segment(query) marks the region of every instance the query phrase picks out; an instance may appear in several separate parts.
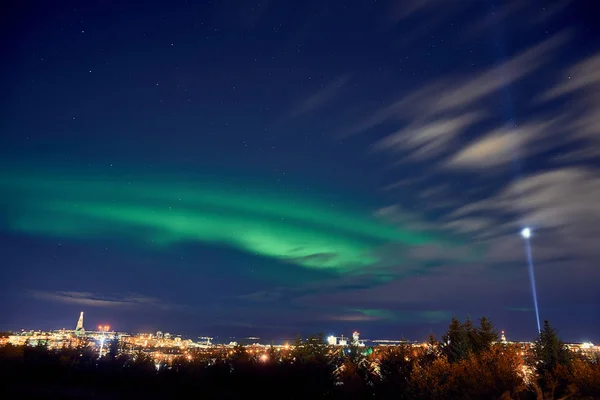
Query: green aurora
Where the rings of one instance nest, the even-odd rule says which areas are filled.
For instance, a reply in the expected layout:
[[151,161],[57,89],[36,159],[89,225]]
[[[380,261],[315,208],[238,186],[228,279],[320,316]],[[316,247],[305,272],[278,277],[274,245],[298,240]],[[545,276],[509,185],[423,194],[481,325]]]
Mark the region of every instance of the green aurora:
[[152,179],[126,179],[97,174],[69,174],[54,172],[22,171],[0,177],[0,188],[4,194],[2,203],[6,213],[3,221],[10,230],[31,234],[78,239],[107,236],[126,237],[154,247],[167,247],[176,243],[197,241],[208,244],[226,245],[242,251],[291,263],[308,268],[342,273],[360,271],[383,262],[376,250],[383,245],[396,242],[406,245],[436,244],[445,245],[443,240],[437,237],[391,226],[370,217],[367,212],[340,209],[325,201],[316,201],[303,194],[280,193],[236,184],[229,187],[208,179],[180,180],[164,177]]

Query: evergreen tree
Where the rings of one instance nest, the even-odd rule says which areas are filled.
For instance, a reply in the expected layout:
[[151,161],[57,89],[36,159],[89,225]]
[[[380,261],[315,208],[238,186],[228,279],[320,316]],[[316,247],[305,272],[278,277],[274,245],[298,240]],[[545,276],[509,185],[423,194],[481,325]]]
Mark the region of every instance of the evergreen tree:
[[556,330],[550,326],[549,322],[545,320],[543,328],[538,337],[535,343],[535,353],[537,361],[536,368],[539,374],[542,375],[553,372],[557,366],[561,365],[565,366],[570,364],[570,355],[569,351],[563,342],[559,338]]
[[491,321],[485,317],[481,317],[479,326],[476,329],[476,333],[475,340],[472,345],[475,353],[479,353],[483,351],[488,350],[493,344],[499,340],[499,336],[498,332],[494,327]]
[[477,328],[474,325],[472,321],[468,315],[461,327],[464,329],[468,342],[467,346],[469,353],[477,352],[476,343],[479,341]]
[[447,331],[442,338],[442,352],[447,358],[450,363],[459,361],[468,357],[471,352],[471,346],[468,333],[467,328],[454,317],[453,317]]
[[108,358],[111,360],[115,360],[117,357],[119,353],[119,340],[115,335],[109,344]]
[[440,344],[433,333],[430,333],[428,337],[427,346],[424,352],[421,357],[421,363],[424,367],[429,366],[437,359],[438,359],[441,353],[440,348]]

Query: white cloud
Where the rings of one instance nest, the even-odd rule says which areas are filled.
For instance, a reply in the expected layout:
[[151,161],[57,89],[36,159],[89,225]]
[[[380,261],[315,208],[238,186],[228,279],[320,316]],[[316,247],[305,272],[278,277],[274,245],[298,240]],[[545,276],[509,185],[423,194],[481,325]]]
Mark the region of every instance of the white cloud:
[[[482,215],[489,217],[497,217],[498,227],[494,234],[513,229],[516,240],[519,227],[527,225],[540,232],[536,241],[541,238],[552,239],[553,252],[573,253],[580,257],[598,255],[597,239],[600,235],[600,171],[594,169],[581,167],[568,167],[533,174],[512,182],[495,195],[487,199],[465,205],[448,215],[454,219],[476,218]],[[511,217],[507,223],[505,216]]]
[[400,150],[413,151],[413,155],[419,158],[423,158],[435,156],[444,150],[449,142],[470,126],[483,118],[484,113],[469,113],[452,118],[442,119],[435,120],[424,124],[417,123],[412,125],[384,138],[374,145],[374,150]]
[[448,189],[447,185],[438,185],[427,188],[418,194],[418,198],[426,200],[439,197],[448,191]]
[[470,36],[486,34],[487,30],[501,23],[509,23],[512,29],[518,29],[527,28],[531,29],[534,24],[544,23],[556,16],[570,4],[573,0],[566,0],[548,1],[542,6],[538,4],[516,0],[508,0],[503,2],[497,7],[492,7],[487,15],[478,21],[466,30],[465,34]]
[[470,218],[464,218],[451,221],[448,222],[443,225],[444,228],[452,230],[459,233],[471,233],[485,229],[493,225],[494,223],[493,219],[487,218],[472,217]]
[[334,79],[330,82],[304,100],[290,113],[290,117],[298,117],[322,107],[327,104],[339,94],[340,89],[346,85],[350,79],[351,75],[349,74],[344,74]]
[[382,190],[387,191],[406,188],[417,184],[425,181],[429,177],[425,174],[421,174],[416,177],[412,177],[404,178],[383,187]]
[[563,75],[562,81],[552,88],[547,91],[541,96],[541,100],[549,100],[575,92],[583,89],[596,91],[596,86],[600,84],[600,52],[582,61],[567,69],[567,70]]
[[[566,98],[568,102],[568,107],[564,107],[562,112],[566,120],[565,129],[571,140],[579,140],[588,141],[582,146],[600,146],[600,52],[588,57],[570,67],[563,73],[560,82],[545,92],[538,98],[538,102],[545,102],[560,98]],[[586,159],[588,153],[579,153]]]
[[420,12],[440,3],[440,0],[395,0],[390,10],[390,18],[395,21],[399,21],[410,16],[415,13]]
[[422,107],[433,112],[441,112],[454,109],[462,109],[508,85],[517,81],[537,70],[549,61],[551,56],[558,47],[566,42],[569,34],[562,32],[520,53],[509,60],[480,74],[474,78],[470,78],[430,99],[431,103]]
[[[549,61],[554,53],[568,38],[568,32],[561,32],[517,54],[507,61],[467,78],[447,78],[437,82],[433,82],[403,97],[399,100],[375,112],[370,116],[346,130],[345,134],[353,134],[373,128],[389,120],[404,121],[404,128],[377,141],[374,145],[373,150],[404,151],[403,160],[424,160],[439,156],[453,149],[456,139],[468,129],[472,129],[476,123],[483,122],[487,114],[481,108],[481,101],[506,86],[514,83],[540,69]],[[512,152],[509,148],[512,142],[518,144],[529,142],[535,138],[529,136],[538,131],[545,124],[531,124],[511,131],[502,128],[493,132],[486,138],[476,142],[458,154],[447,163],[451,166],[470,166],[474,164],[484,162],[488,165],[497,165],[510,159]]]
[[[488,134],[484,137],[473,142],[453,156],[447,161],[446,165],[452,167],[490,167],[508,163],[516,157],[521,156],[528,155],[533,152],[539,152],[547,149],[548,146],[552,144],[547,140],[551,138],[549,129],[555,124],[555,120],[549,120],[551,121],[531,123],[518,127],[507,128],[507,127],[497,129]],[[538,145],[537,148],[530,148],[530,144],[535,141]]]
[[452,219],[479,212],[488,209],[489,200],[485,199],[486,200],[479,200],[471,203],[465,204],[451,212],[444,219]]
[[171,305],[157,298],[137,294],[117,295],[112,294],[110,295],[96,294],[89,292],[65,291],[52,291],[30,290],[29,295],[35,298],[48,301],[72,304],[93,307],[108,307],[133,308],[152,307],[162,309],[171,309]]
[[485,31],[509,17],[511,17],[518,12],[522,11],[526,6],[526,2],[518,1],[507,1],[497,9],[494,9],[483,18],[477,21],[474,25],[467,29],[466,33],[470,35],[478,35],[482,34],[482,31]]

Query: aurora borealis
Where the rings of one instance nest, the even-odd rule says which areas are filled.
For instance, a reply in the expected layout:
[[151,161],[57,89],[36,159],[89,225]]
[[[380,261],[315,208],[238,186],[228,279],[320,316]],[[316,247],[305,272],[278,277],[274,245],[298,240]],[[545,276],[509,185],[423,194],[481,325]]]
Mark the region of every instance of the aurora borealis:
[[138,240],[148,247],[165,247],[178,242],[195,242],[223,244],[254,254],[277,259],[309,268],[330,269],[340,273],[366,269],[381,262],[374,250],[385,244],[396,242],[415,245],[432,243],[438,240],[434,237],[385,224],[354,211],[340,211],[305,197],[283,196],[256,188],[237,186],[228,190],[213,182],[202,180],[182,184],[173,179],[153,181],[151,177],[131,181],[82,175],[48,174],[16,173],[1,180],[2,191],[17,201],[9,205],[8,228],[21,232],[68,238],[80,238],[109,235],[123,235],[131,240]]
[[595,340],[599,302],[600,172],[598,168],[600,97],[600,31],[591,2],[552,0],[541,2],[505,1],[378,0],[374,2],[302,1],[174,1],[105,3],[65,1],[57,4],[13,2],[4,15],[0,88],[0,330],[70,328],[83,310],[90,324],[108,324],[120,330],[176,332],[192,336],[286,338],[315,333],[346,335],[357,329],[363,337],[425,339],[430,331],[441,335],[450,317],[488,317],[513,340],[530,340],[537,332],[521,230],[530,227],[540,314],[568,340]]

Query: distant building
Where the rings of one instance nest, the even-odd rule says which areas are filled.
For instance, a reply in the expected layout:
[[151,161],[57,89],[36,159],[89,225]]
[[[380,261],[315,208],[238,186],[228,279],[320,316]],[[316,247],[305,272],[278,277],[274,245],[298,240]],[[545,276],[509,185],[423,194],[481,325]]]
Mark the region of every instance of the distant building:
[[84,336],[85,334],[85,330],[83,324],[84,313],[83,310],[80,314],[75,330],[75,334],[79,336]]

